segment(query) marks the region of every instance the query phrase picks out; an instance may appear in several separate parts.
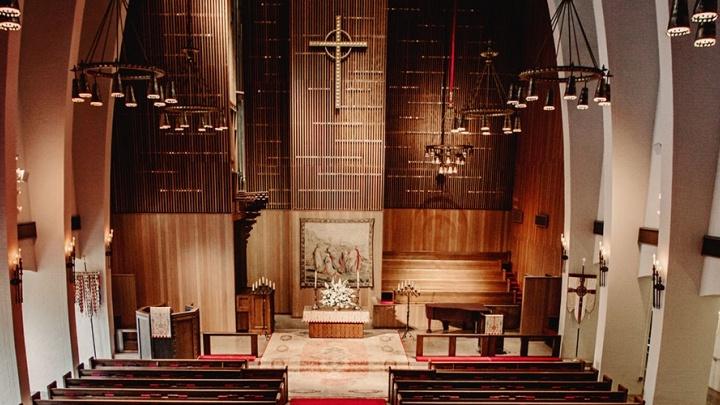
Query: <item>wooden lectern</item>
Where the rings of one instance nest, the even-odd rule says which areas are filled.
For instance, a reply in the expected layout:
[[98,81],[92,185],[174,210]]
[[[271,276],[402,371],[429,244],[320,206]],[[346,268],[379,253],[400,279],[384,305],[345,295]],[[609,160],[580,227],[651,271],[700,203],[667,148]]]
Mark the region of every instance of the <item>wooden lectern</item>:
[[274,292],[266,295],[261,295],[253,294],[249,289],[236,296],[236,328],[237,332],[245,332],[261,334],[273,334],[275,325],[274,318],[275,313],[274,304]]
[[[172,312],[171,317],[171,324],[172,338],[153,338],[151,334],[150,315],[150,306],[140,308],[136,312],[136,323],[138,339],[138,352],[141,359],[196,359],[200,354],[200,327],[199,308],[187,307],[181,312]],[[163,304],[155,306],[167,306]]]

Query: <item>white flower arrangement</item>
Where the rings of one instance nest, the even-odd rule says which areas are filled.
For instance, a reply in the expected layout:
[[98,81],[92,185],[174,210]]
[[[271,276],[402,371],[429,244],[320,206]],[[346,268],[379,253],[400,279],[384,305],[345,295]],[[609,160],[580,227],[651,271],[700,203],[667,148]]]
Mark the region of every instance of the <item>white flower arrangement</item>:
[[322,297],[319,302],[324,306],[339,309],[355,308],[354,300],[356,296],[354,290],[349,287],[347,280],[343,281],[339,279],[337,281],[332,280],[330,284],[324,282],[325,289],[321,291]]

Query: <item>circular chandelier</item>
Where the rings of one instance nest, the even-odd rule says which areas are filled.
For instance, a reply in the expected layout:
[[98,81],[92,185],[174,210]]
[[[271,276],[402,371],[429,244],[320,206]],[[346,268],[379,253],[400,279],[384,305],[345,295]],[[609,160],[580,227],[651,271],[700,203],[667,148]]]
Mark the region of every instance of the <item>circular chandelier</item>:
[[[475,120],[480,121],[480,130],[482,135],[491,135],[499,127],[504,134],[518,133],[522,132],[520,120],[512,106],[516,108],[524,108],[518,104],[508,104],[505,95],[502,82],[496,70],[494,60],[500,53],[492,48],[492,42],[487,42],[487,49],[479,54],[484,60],[484,66],[480,74],[471,99],[461,111],[451,132],[456,133],[468,133],[465,126],[466,121]],[[494,122],[500,121],[500,125]]]
[[[555,93],[554,89],[556,83],[565,83],[563,99],[570,101],[577,100],[577,109],[584,110],[589,108],[589,90],[588,85],[592,82],[597,81],[593,99],[600,106],[611,106],[610,81],[611,76],[605,67],[599,67],[586,33],[573,0],[561,0],[551,19],[551,28],[552,34],[540,48],[536,65],[523,71],[519,75],[520,81],[527,82],[527,86],[519,85],[507,102],[521,105],[538,100],[537,84],[544,83],[550,83],[545,98],[544,110],[551,111],[555,109]],[[557,50],[565,44],[566,48],[568,63],[560,65],[555,64],[549,65],[540,62],[548,47],[553,46],[551,55],[557,55]],[[578,88],[581,84],[582,87],[578,95]],[[557,46],[553,39],[557,37]]]
[[[71,100],[75,103],[83,103],[88,99],[91,106],[98,107],[103,105],[102,97],[97,84],[98,79],[104,78],[112,81],[110,98],[124,98],[124,105],[129,108],[135,108],[138,104],[134,87],[129,83],[139,81],[148,82],[146,97],[156,106],[177,103],[173,82],[168,84],[167,93],[158,80],[166,75],[164,70],[147,62],[147,53],[142,46],[142,41],[137,37],[137,42],[141,48],[139,53],[146,59],[138,63],[130,62],[122,45],[123,32],[133,32],[136,36],[138,32],[133,26],[125,30],[126,18],[128,11],[128,0],[110,0],[97,29],[90,47],[85,57],[73,67],[74,77],[72,81],[72,95]],[[105,59],[106,51],[114,51],[115,55],[113,59]],[[109,38],[114,31],[114,42]],[[127,24],[133,24],[131,19]]]
[[718,7],[717,0],[697,0],[691,18],[688,11],[688,4],[687,0],[673,0],[671,8],[667,31],[667,35],[671,37],[685,36],[691,33],[690,22],[698,23],[694,44],[695,47],[713,47],[716,43],[716,21],[718,18]]
[[0,0],[0,30],[9,31],[17,31],[21,29],[20,15],[22,14],[18,0]]

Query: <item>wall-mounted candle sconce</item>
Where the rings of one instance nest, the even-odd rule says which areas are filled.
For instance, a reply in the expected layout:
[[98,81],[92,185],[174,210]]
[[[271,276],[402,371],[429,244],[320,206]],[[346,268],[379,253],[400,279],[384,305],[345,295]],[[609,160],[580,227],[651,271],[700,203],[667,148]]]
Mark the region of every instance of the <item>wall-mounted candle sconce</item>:
[[13,265],[12,274],[10,281],[11,286],[15,288],[16,303],[21,304],[23,303],[23,290],[22,286],[23,278],[23,266],[22,262],[21,249],[18,249]]
[[599,243],[599,274],[600,286],[602,287],[606,286],[607,281],[606,279],[609,269],[608,265],[607,252],[603,245],[602,240]]
[[661,267],[659,263],[656,258],[653,254],[652,280],[653,292],[653,307],[657,309],[662,309],[662,295],[665,289],[665,286],[663,282],[663,278],[661,274]]

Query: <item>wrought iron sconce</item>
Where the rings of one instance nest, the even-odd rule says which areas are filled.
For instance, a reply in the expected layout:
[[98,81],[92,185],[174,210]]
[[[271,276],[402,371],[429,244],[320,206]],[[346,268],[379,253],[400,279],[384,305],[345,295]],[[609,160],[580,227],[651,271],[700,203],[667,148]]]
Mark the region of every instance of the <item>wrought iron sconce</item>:
[[653,255],[652,279],[653,295],[653,308],[658,309],[662,309],[662,295],[665,289],[665,286],[663,282],[663,278],[660,271],[661,267],[657,261],[655,255]]
[[74,284],[75,280],[75,272],[76,250],[76,239],[77,238],[73,237],[68,245],[66,245],[66,274],[68,283]]
[[606,286],[607,280],[606,281],[607,273],[609,270],[607,257],[606,256],[606,252],[603,246],[602,241],[600,241],[599,244],[599,283],[601,287]]
[[112,245],[114,234],[114,230],[110,229],[108,233],[107,232],[104,238],[105,252],[106,257],[107,256],[112,256]]
[[15,287],[16,291],[15,298],[16,296],[16,303],[21,304],[23,303],[23,290],[22,286],[23,278],[23,266],[22,262],[21,249],[18,249],[18,253],[17,253],[12,274],[10,281],[11,286]]
[[569,258],[569,250],[568,241],[564,236],[564,234],[561,234],[561,257],[562,263],[561,272],[563,273],[565,272],[566,264]]

